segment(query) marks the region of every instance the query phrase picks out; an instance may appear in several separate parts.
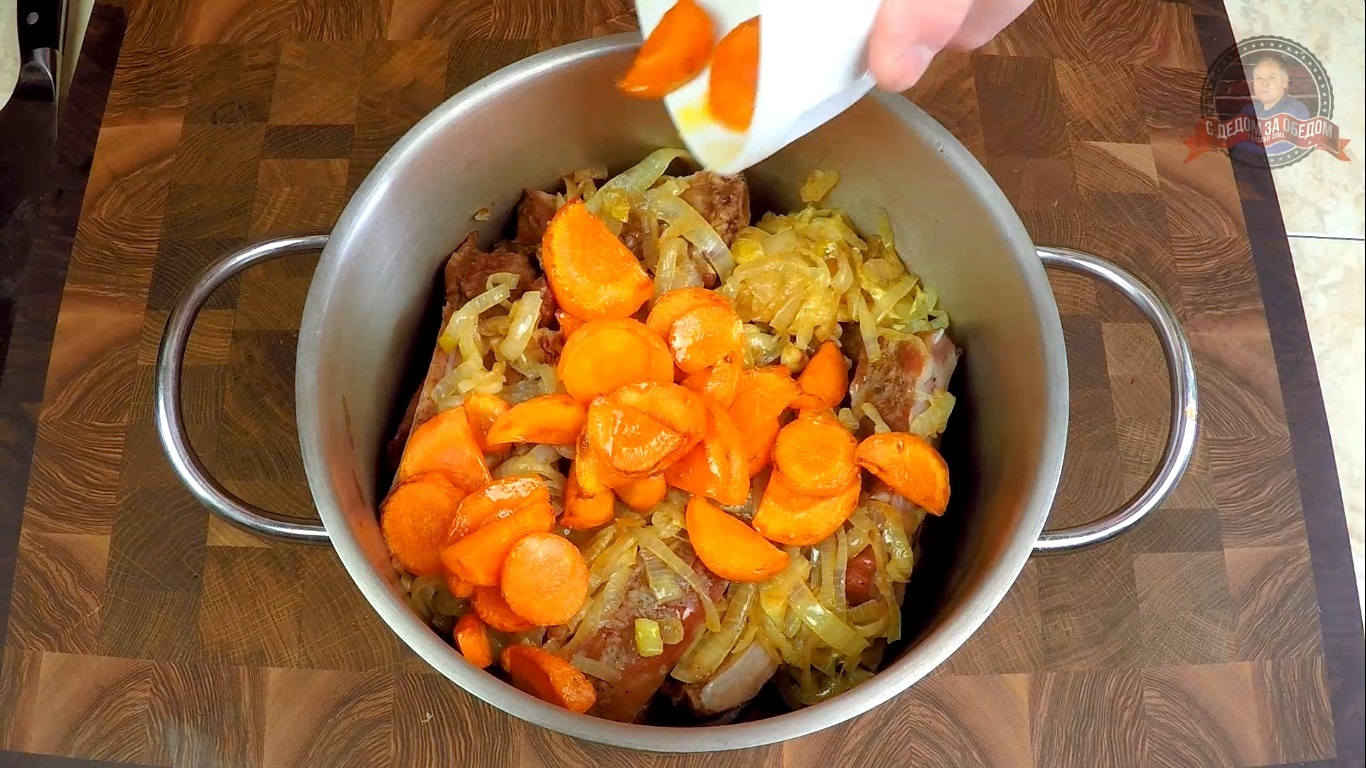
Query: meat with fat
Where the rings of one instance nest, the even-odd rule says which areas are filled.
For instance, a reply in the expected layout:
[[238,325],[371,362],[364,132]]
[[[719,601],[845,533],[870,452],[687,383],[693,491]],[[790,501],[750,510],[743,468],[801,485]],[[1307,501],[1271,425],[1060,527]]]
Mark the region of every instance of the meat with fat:
[[[852,406],[857,410],[865,403],[871,403],[892,431],[907,432],[915,418],[928,408],[929,395],[946,390],[961,352],[943,330],[920,335],[888,346],[877,361],[870,361],[866,351],[860,348],[854,376],[850,388]],[[928,439],[937,435],[921,435]]]
[[755,640],[745,649],[728,657],[712,675],[703,680],[681,686],[673,693],[676,703],[683,705],[696,717],[710,717],[723,714],[746,705],[756,697],[778,670],[780,660],[761,643]]
[[546,228],[559,207],[557,196],[540,190],[525,189],[516,211],[515,241],[527,245],[539,245],[542,241]]
[[728,247],[739,231],[749,225],[751,215],[749,190],[744,175],[723,175],[708,171],[702,171],[683,178],[687,186],[680,196],[687,203],[699,212],[711,225]]

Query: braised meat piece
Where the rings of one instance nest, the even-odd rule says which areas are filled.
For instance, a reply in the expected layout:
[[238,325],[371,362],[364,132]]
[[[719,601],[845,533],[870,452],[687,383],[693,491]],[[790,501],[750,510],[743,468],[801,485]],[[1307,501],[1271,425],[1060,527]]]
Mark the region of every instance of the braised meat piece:
[[750,223],[750,201],[747,183],[742,175],[726,176],[707,171],[703,171],[684,178],[688,186],[679,196],[703,216],[728,246],[732,243],[736,234]]
[[870,402],[893,431],[909,432],[910,423],[928,407],[927,396],[946,389],[957,363],[960,351],[943,331],[936,331],[890,345],[876,362],[870,361],[865,350],[859,349],[857,365],[850,389],[852,405],[857,409]]
[[550,193],[533,189],[525,189],[516,211],[516,219],[515,240],[525,245],[539,245],[550,220],[557,211],[557,197]]

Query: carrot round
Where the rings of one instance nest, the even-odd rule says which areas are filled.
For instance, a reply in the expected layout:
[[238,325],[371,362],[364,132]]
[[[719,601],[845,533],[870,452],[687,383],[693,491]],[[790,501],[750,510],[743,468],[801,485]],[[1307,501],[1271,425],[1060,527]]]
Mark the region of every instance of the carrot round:
[[457,621],[453,633],[456,644],[462,656],[471,664],[481,669],[490,666],[493,662],[492,648],[486,626],[474,613],[462,615]]
[[500,583],[504,599],[516,614],[539,626],[553,626],[565,623],[577,613],[587,599],[589,574],[587,566],[578,548],[566,538],[552,533],[535,533],[524,537],[513,546],[504,561]]
[[441,412],[412,431],[404,450],[396,475],[400,482],[419,473],[435,470],[446,472],[453,482],[467,493],[477,489],[488,483],[491,478],[488,468],[464,407],[460,406]]
[[607,398],[597,398],[589,408],[585,434],[591,447],[607,458],[612,468],[631,479],[637,479],[658,473],[674,457],[681,454],[688,446],[683,436],[637,409],[616,403]]
[[464,405],[476,442],[484,454],[501,454],[509,450],[508,446],[491,446],[487,439],[489,431],[496,420],[510,409],[509,403],[498,395],[475,392],[466,397]]
[[849,385],[846,359],[837,344],[832,341],[826,341],[811,359],[796,381],[803,392],[792,402],[792,407],[802,410],[817,410],[834,408],[843,400],[847,393]]
[[637,410],[683,436],[689,446],[701,438],[706,428],[706,405],[705,400],[686,388],[672,383],[643,382],[622,387],[607,397],[612,403]]
[[673,362],[669,351],[662,340],[641,323],[632,319],[601,319],[587,323],[567,340],[559,360],[557,373],[566,391],[577,400],[586,403],[598,396],[610,393],[625,385],[645,381],[673,383]]
[[532,443],[569,446],[575,444],[582,430],[586,416],[586,407],[570,395],[557,393],[536,397],[513,406],[496,419],[488,431],[488,443],[497,446],[512,443]]
[[454,597],[462,599],[469,598],[474,590],[474,585],[465,581],[455,574],[446,569],[445,574],[445,582],[448,589]]
[[921,437],[907,433],[890,432],[872,435],[861,442],[856,451],[856,462],[907,499],[935,515],[942,515],[946,509],[950,494],[949,472],[946,462],[934,447]]
[[605,525],[615,518],[615,494],[605,487],[598,493],[593,495],[586,495],[579,484],[578,464],[582,457],[581,453],[567,478],[564,503],[565,510],[560,519],[560,524],[572,530],[585,530]]
[[[558,305],[577,317],[586,320],[611,317],[624,318],[632,316],[653,294],[653,283],[635,256],[600,219],[590,212],[582,201],[576,201],[561,208],[548,225],[542,243],[541,258],[551,290]],[[577,331],[570,338],[578,337]]]
[[730,354],[709,368],[687,376],[680,384],[686,388],[728,409],[733,403],[738,393],[740,377],[743,367],[740,354]]
[[731,355],[740,356],[744,347],[743,324],[738,314],[727,305],[709,305],[694,308],[676,319],[671,325],[668,339],[668,346],[678,367],[686,373],[691,374],[705,370]]
[[543,649],[527,645],[516,644],[505,647],[499,662],[518,689],[550,703],[580,714],[588,712],[596,702],[596,691],[587,676],[567,661]]
[[737,506],[745,503],[749,494],[749,479],[748,464],[740,435],[727,412],[718,405],[711,404],[708,411],[707,431],[702,441],[665,470],[665,477],[670,485],[698,496],[706,496],[725,506]]
[[475,587],[470,600],[470,605],[479,619],[493,629],[503,632],[521,632],[534,628],[534,624],[514,612],[505,600],[499,588],[487,586]]
[[451,522],[447,544],[454,543],[496,519],[504,518],[525,507],[537,504],[550,504],[549,489],[540,477],[510,477],[496,480],[463,500]]
[[615,495],[631,509],[642,512],[649,511],[663,501],[668,492],[668,485],[663,475],[653,475],[646,478],[628,483],[616,489]]
[[774,365],[745,370],[740,375],[736,398],[729,410],[737,423],[743,431],[746,425],[776,420],[803,391],[785,366]]
[[767,466],[771,460],[777,437],[781,428],[781,423],[776,417],[765,422],[746,423],[742,429],[737,421],[737,427],[740,431],[743,451],[745,456],[749,475],[751,479]]
[[852,514],[857,506],[861,490],[861,482],[856,481],[836,495],[824,498],[807,496],[796,491],[782,472],[774,470],[771,474],[753,521],[754,528],[766,538],[777,543],[798,546],[807,546],[817,544],[835,532]]
[[676,320],[688,312],[704,306],[717,306],[730,308],[731,304],[722,294],[699,287],[686,287],[666,292],[654,303],[646,319],[646,324],[660,339],[667,339]]
[[441,573],[441,549],[465,493],[442,472],[433,471],[414,475],[391,490],[381,505],[380,516],[381,529],[390,553],[410,572],[417,575],[435,575]]
[[789,555],[777,548],[747,524],[700,498],[694,497],[686,507],[685,524],[690,542],[698,557],[708,569],[721,578],[739,582],[761,582],[781,572],[788,566]]
[[548,502],[522,507],[507,517],[494,520],[441,550],[441,559],[447,569],[464,580],[478,586],[492,586],[497,584],[506,554],[519,539],[531,533],[551,531],[555,521],[554,510]]
[[854,459],[858,442],[845,426],[828,411],[804,411],[799,417],[782,428],[777,437],[773,453],[773,463],[797,492],[808,496],[827,497],[837,494],[859,479],[859,468]]
[[662,98],[694,78],[706,67],[716,36],[714,25],[709,15],[693,0],[678,0],[663,16],[642,45],[629,70],[617,85],[621,91],[640,98],[657,99]]
[[717,122],[735,131],[746,131],[752,120],[757,91],[760,43],[760,22],[757,16],[736,26],[717,43],[712,56],[708,100],[710,111]]

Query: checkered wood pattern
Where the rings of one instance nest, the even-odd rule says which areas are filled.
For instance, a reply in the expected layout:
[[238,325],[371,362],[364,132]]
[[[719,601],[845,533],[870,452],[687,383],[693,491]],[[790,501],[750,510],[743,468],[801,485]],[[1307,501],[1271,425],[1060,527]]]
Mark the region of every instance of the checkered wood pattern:
[[[403,648],[358,594],[331,551],[266,543],[218,522],[185,492],[164,461],[153,427],[151,383],[156,346],[169,309],[190,277],[226,251],[267,236],[327,231],[382,153],[430,109],[482,75],[552,45],[632,27],[633,11],[623,0],[134,1],[85,194],[40,411],[0,677],[0,749],[172,766],[455,765],[624,765],[640,759],[533,728],[466,695]],[[718,757],[654,758],[657,765],[1249,766],[1333,758],[1335,738],[1315,589],[1281,387],[1233,168],[1215,152],[1188,163],[1182,139],[1198,117],[1205,58],[1200,29],[1221,21],[1217,2],[1043,0],[977,55],[945,55],[910,95],[964,142],[1005,190],[1036,242],[1100,253],[1151,282],[1179,312],[1198,360],[1204,414],[1197,459],[1173,499],[1130,536],[1083,554],[1031,560],[1011,593],[972,640],[923,683],[867,716],[790,744]],[[294,340],[315,256],[296,256],[254,269],[214,296],[191,341],[184,394],[194,444],[214,473],[244,498],[305,517],[312,514],[293,425]],[[1167,382],[1156,338],[1120,297],[1077,279],[1054,276],[1070,356],[1072,420],[1063,482],[1051,525],[1087,521],[1129,497],[1155,466],[1166,434]]]

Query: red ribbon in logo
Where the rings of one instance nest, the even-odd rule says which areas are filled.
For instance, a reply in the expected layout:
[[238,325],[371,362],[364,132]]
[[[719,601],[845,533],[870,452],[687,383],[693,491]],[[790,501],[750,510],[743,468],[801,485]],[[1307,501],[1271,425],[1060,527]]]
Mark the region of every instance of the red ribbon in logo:
[[1349,141],[1341,138],[1338,127],[1326,117],[1318,116],[1305,120],[1286,114],[1279,114],[1260,119],[1246,114],[1241,114],[1224,121],[1213,118],[1203,118],[1185,142],[1190,150],[1185,163],[1206,152],[1218,149],[1230,149],[1240,144],[1249,142],[1265,147],[1284,142],[1301,149],[1322,149],[1343,162],[1350,159],[1344,151]]

